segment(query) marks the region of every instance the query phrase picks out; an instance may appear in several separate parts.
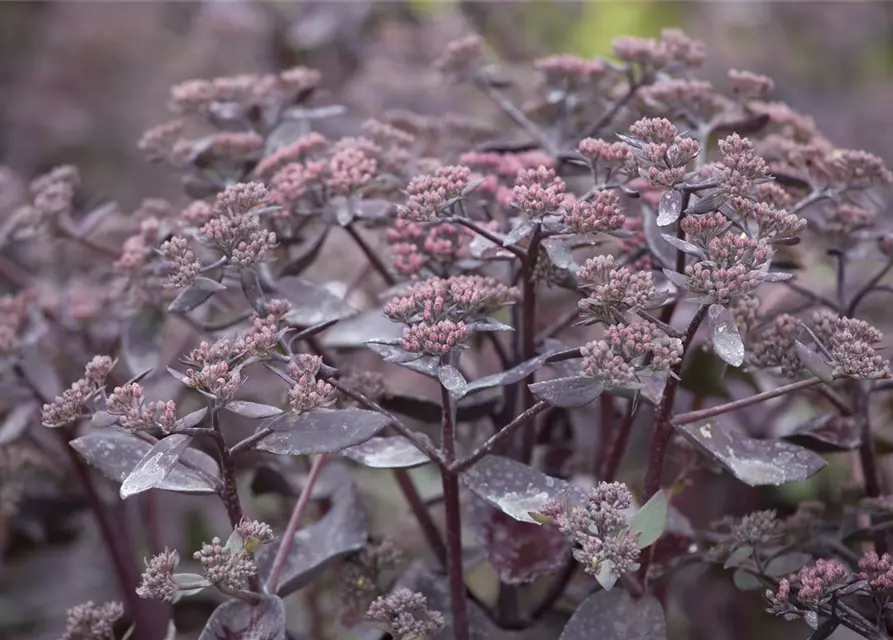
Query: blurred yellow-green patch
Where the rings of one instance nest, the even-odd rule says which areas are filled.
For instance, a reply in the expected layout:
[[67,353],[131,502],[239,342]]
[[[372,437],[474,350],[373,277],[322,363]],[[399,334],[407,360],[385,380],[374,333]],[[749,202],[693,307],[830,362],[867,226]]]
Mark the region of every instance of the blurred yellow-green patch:
[[609,56],[611,52],[611,42],[613,38],[623,35],[643,37],[657,37],[662,29],[678,24],[678,7],[675,3],[622,1],[596,2],[582,3],[580,17],[573,25],[561,50],[581,56]]

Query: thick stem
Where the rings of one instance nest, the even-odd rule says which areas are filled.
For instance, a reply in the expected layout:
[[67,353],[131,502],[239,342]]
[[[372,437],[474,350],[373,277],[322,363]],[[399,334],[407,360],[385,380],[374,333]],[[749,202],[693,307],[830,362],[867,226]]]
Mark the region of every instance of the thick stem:
[[792,392],[812,387],[821,384],[822,380],[816,377],[795,382],[745,398],[706,409],[679,414],[671,420],[673,425],[680,426],[708,419],[757,404]]
[[[870,391],[857,381],[853,388],[855,414],[860,428],[862,441],[859,449],[859,453],[864,479],[866,496],[873,498],[881,496],[882,491],[880,483],[876,452],[871,431],[870,412]],[[876,531],[874,535],[875,552],[882,556],[887,550],[887,544],[886,535],[881,531]],[[868,526],[871,526],[870,516]]]
[[394,285],[396,281],[376,252],[368,245],[352,224],[344,227],[347,232],[360,248],[373,267],[382,277],[388,286]]
[[669,376],[661,400],[656,416],[651,439],[648,464],[644,482],[642,501],[643,505],[659,489],[666,451],[673,433],[673,428],[670,417],[674,405],[684,358],[697,330],[704,318],[708,309],[708,305],[702,305],[696,312],[687,329],[683,341],[683,357],[673,370],[673,376]]
[[225,506],[232,527],[234,528],[241,522],[243,515],[236,479],[235,464],[233,458],[220,429],[219,420],[219,407],[213,406],[210,410],[211,427],[216,436],[212,438],[216,446],[224,484],[220,492],[220,496]]
[[308,505],[315,484],[326,461],[325,453],[314,457],[308,477],[303,487],[293,510],[285,531],[282,536],[282,540],[277,550],[270,573],[266,581],[265,588],[268,593],[276,593],[279,586],[279,581],[287,559],[294,543],[295,536],[298,530],[302,516]]
[[853,297],[846,309],[846,317],[854,317],[859,305],[864,297],[874,289],[883,278],[893,267],[893,260],[889,260],[883,268],[864,285],[860,289]]
[[428,543],[435,555],[443,566],[447,566],[447,551],[444,541],[425,504],[421,498],[408,472],[404,469],[394,469],[394,476],[410,508],[417,520]]
[[599,468],[601,479],[606,482],[613,482],[619,470],[622,459],[627,448],[636,412],[636,402],[631,399],[624,419],[611,446],[610,453],[607,458],[603,469]]
[[[531,360],[536,354],[536,326],[537,316],[536,279],[535,270],[539,255],[541,235],[541,227],[537,223],[531,236],[526,258],[522,265],[523,292],[522,311],[521,361]],[[533,427],[526,430],[523,435],[520,460],[528,464],[532,458],[536,437],[535,422]],[[526,411],[535,405],[535,399],[528,386],[536,381],[533,373],[520,383],[521,384],[522,410]]]
[[[459,474],[448,467],[441,470],[444,499],[447,566],[455,640],[470,640],[470,635],[465,584],[463,570],[463,559],[461,533],[461,512],[459,478]],[[455,408],[449,391],[441,386],[442,416],[442,447],[447,465],[451,465],[455,459]]]
[[[678,294],[677,299],[661,309],[660,321],[668,325],[671,320],[678,303]],[[686,261],[686,254],[677,248],[675,266],[676,273],[684,273]],[[686,191],[683,194],[680,209],[683,212],[688,208],[692,192]],[[686,235],[681,225],[684,212],[677,221],[676,237],[681,240],[684,240]]]

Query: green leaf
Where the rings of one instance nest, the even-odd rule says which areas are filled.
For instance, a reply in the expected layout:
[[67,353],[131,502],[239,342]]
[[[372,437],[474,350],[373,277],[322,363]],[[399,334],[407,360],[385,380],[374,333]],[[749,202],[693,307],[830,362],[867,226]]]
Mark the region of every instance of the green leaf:
[[638,549],[646,548],[658,540],[666,528],[668,517],[668,504],[666,494],[661,489],[651,497],[635,515],[630,522],[630,533],[634,535],[638,534]]
[[757,578],[750,573],[742,569],[737,569],[733,576],[733,582],[738,589],[742,591],[755,591],[761,589],[762,585]]
[[729,555],[723,566],[724,569],[727,569],[739,566],[753,554],[754,548],[748,545],[745,545],[737,548],[733,553]]
[[772,577],[781,577],[796,572],[812,560],[812,555],[800,552],[791,552],[772,559],[765,567],[765,575]]

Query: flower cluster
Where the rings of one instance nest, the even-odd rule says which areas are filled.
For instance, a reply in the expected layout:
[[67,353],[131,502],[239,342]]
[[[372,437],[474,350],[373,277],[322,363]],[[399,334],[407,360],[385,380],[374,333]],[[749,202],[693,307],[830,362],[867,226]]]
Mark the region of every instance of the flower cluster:
[[770,77],[743,70],[732,69],[728,71],[728,77],[731,82],[733,90],[736,94],[745,99],[758,98],[763,98],[774,90],[775,86],[774,81]]
[[563,218],[564,223],[572,233],[582,234],[603,232],[612,233],[623,229],[626,219],[624,212],[620,204],[620,198],[615,192],[607,190],[599,190],[591,201],[587,200],[577,202],[572,205]]
[[265,157],[254,167],[254,174],[264,178],[269,178],[288,165],[302,163],[317,155],[327,146],[328,142],[325,136],[316,132],[312,132],[299,137],[291,143],[281,146]]
[[337,401],[337,391],[333,386],[323,380],[318,380],[316,377],[322,364],[322,357],[306,354],[296,355],[289,363],[288,368],[289,374],[295,383],[288,392],[288,399],[293,412],[304,412],[319,408],[331,407]]
[[576,91],[587,86],[603,77],[609,69],[604,61],[596,59],[586,59],[568,54],[558,54],[534,60],[534,68],[543,75],[544,84],[549,87],[554,87],[563,91]]
[[241,183],[228,187],[218,195],[214,207],[215,215],[200,228],[197,237],[200,241],[221,252],[232,265],[245,268],[264,260],[276,245],[277,241],[274,233],[263,228],[257,210],[268,204],[270,197],[266,187],[259,183]]
[[586,573],[595,576],[601,584],[611,584],[624,574],[638,569],[639,548],[637,536],[630,533],[628,521],[624,511],[629,509],[633,502],[632,495],[625,484],[618,482],[601,482],[590,490],[585,506],[569,506],[558,500],[551,500],[539,511],[546,520],[556,525],[562,533],[579,546],[573,550],[574,558],[582,564]]
[[29,302],[29,296],[23,292],[15,295],[8,295],[0,296],[0,355],[11,354],[21,346],[21,334],[27,319]]
[[114,625],[124,615],[124,609],[122,604],[118,602],[109,602],[103,605],[96,605],[92,600],[75,606],[67,611],[66,628],[61,640],[115,640]]
[[813,314],[812,320],[817,338],[822,342],[825,349],[832,360],[833,376],[861,379],[875,379],[890,376],[889,361],[876,352],[876,347],[883,339],[882,333],[863,320],[841,317],[826,311],[820,311]]
[[74,382],[61,396],[57,396],[52,403],[43,405],[41,419],[43,425],[49,427],[60,427],[71,423],[90,415],[87,411],[88,406],[104,389],[106,379],[115,363],[109,356],[96,356],[87,364],[84,377]]
[[831,600],[840,589],[853,580],[852,574],[838,561],[819,559],[814,566],[801,568],[799,572],[781,580],[776,592],[766,591],[765,596],[770,606],[768,611],[791,619],[815,609]]
[[161,254],[169,263],[169,286],[176,288],[183,288],[192,285],[201,271],[201,263],[196,259],[196,255],[189,247],[188,241],[181,237],[175,237],[170,240],[163,242],[159,249]]
[[771,251],[766,239],[754,239],[727,229],[724,233],[710,239],[702,248],[704,259],[692,265],[685,266],[685,277],[682,281],[674,280],[705,301],[726,306],[739,297],[746,297],[752,294],[765,279],[766,275],[765,268],[771,256]]
[[388,595],[377,599],[369,606],[366,616],[371,620],[385,624],[396,640],[411,640],[430,637],[442,631],[445,626],[445,619],[439,611],[433,611],[428,608],[427,599],[421,593],[413,592],[405,588],[398,588]]
[[445,223],[424,223],[398,218],[386,232],[386,237],[394,257],[394,267],[398,273],[405,276],[416,277],[427,267],[440,271],[463,255],[473,234],[470,230],[453,224]]
[[631,149],[632,156],[636,163],[640,177],[653,186],[672,187],[682,180],[686,172],[686,166],[699,154],[700,146],[696,140],[679,136],[677,128],[668,120],[661,118],[644,118],[634,123],[630,128],[631,137],[627,139]]
[[782,523],[778,521],[775,509],[753,512],[741,518],[735,518],[727,517],[714,524],[713,528],[719,533],[720,539],[710,550],[708,557],[714,561],[724,561],[735,551],[743,547],[747,547],[755,549],[778,540],[783,533]]
[[613,51],[615,56],[622,61],[641,65],[657,70],[675,67],[688,68],[700,66],[706,55],[704,43],[691,38],[679,29],[663,29],[659,40],[629,36],[616,37],[612,42]]
[[541,218],[548,214],[555,213],[561,209],[565,201],[566,186],[563,180],[557,176],[556,170],[541,166],[535,169],[528,169],[520,171],[517,176],[512,194],[512,205],[531,218]]
[[173,602],[180,588],[174,577],[174,571],[179,563],[179,554],[174,550],[166,550],[144,561],[146,568],[142,574],[140,586],[135,590],[140,597],[146,599],[156,599],[165,602]]
[[721,182],[721,190],[731,197],[746,197],[752,190],[756,183],[769,179],[769,168],[765,160],[754,152],[754,145],[746,138],[742,138],[737,134],[733,134],[719,141],[719,147],[723,157],[721,166],[718,170],[716,177]]
[[634,271],[627,267],[615,267],[614,256],[604,255],[588,259],[576,274],[582,282],[581,286],[588,295],[577,303],[586,323],[602,322],[612,324],[623,319],[622,314],[629,311],[655,308],[664,302],[666,294],[657,290],[650,271]]
[[173,429],[177,419],[176,404],[173,400],[167,401],[156,401],[146,402],[143,397],[143,389],[138,383],[129,383],[120,387],[116,387],[108,397],[106,411],[116,418],[116,423],[125,429],[132,431],[160,428],[166,433]]
[[435,68],[447,75],[462,79],[474,72],[481,61],[484,52],[482,39],[474,34],[449,42],[443,54],[434,63]]
[[681,339],[665,336],[653,323],[644,322],[627,325],[610,325],[606,327],[603,339],[587,343],[580,349],[583,356],[582,368],[586,375],[604,381],[606,388],[630,387],[641,383],[641,377],[658,372],[669,372],[681,359],[683,349]]
[[296,67],[282,71],[276,75],[262,75],[248,74],[220,77],[209,80],[199,79],[186,81],[171,87],[171,99],[175,107],[182,113],[204,113],[213,107],[214,103],[234,103],[244,108],[269,104],[275,101],[287,102],[290,97],[313,90],[321,81],[321,74],[316,70],[304,67]]
[[403,218],[418,222],[431,222],[444,213],[455,200],[460,197],[469,183],[471,173],[469,167],[459,166],[446,166],[437,168],[433,173],[415,177],[409,183],[406,190],[408,196],[407,205],[398,207],[398,214]]
[[859,561],[858,565],[861,570],[860,579],[868,581],[869,585],[872,590],[881,592],[893,590],[893,559],[889,554],[885,553],[880,556],[874,551],[867,551]]
[[476,275],[462,275],[443,279],[433,278],[414,284],[400,296],[391,300],[384,308],[384,312],[392,321],[410,324],[416,322],[434,323],[443,320],[461,320],[485,318],[500,308],[513,303],[521,297],[517,287],[510,287],[493,278]]
[[358,552],[347,557],[338,574],[338,585],[342,608],[342,612],[354,618],[367,611],[372,601],[384,594],[381,586],[387,574],[397,567],[403,558],[403,552],[390,538],[383,538],[372,542]]
[[788,378],[796,378],[802,369],[802,364],[796,353],[795,342],[801,331],[800,323],[796,318],[788,314],[781,314],[773,319],[769,324],[752,336],[749,342],[748,357],[750,363],[759,368],[767,368],[780,367],[783,375]]

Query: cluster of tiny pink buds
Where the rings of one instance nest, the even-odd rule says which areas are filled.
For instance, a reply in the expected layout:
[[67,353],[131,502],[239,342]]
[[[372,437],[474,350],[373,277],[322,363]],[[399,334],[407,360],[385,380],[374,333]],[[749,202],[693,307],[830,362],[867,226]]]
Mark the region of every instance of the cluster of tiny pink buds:
[[241,540],[243,546],[247,551],[252,552],[259,546],[273,542],[276,538],[275,534],[270,526],[262,521],[252,520],[243,517],[234,530]]
[[728,71],[728,75],[735,93],[746,99],[757,98],[762,98],[773,91],[775,87],[774,82],[770,77],[753,73],[749,71],[732,69]]
[[76,381],[62,395],[55,398],[52,403],[43,405],[41,418],[43,426],[52,427],[59,427],[73,422],[88,415],[85,411],[89,402],[94,399],[99,391],[104,387],[106,378],[114,365],[114,361],[109,356],[95,356],[86,366],[85,377]]
[[831,150],[826,159],[827,165],[824,169],[827,173],[826,179],[831,183],[849,188],[866,188],[874,186],[884,186],[893,184],[893,174],[879,157],[865,151],[857,150]]
[[304,196],[323,184],[327,171],[327,164],[323,161],[312,161],[303,164],[299,163],[289,163],[279,169],[270,180],[271,194],[272,201],[284,208],[283,213],[298,204]]
[[573,204],[562,220],[571,232],[581,234],[604,232],[613,233],[623,228],[626,220],[619,196],[613,191],[607,190],[599,190],[591,201],[579,201]]
[[199,227],[203,225],[215,215],[213,208],[210,204],[202,200],[195,200],[184,208],[180,214],[181,219],[189,226],[195,227]]
[[154,556],[150,559],[145,561],[146,568],[141,577],[141,585],[135,590],[139,597],[146,599],[155,599],[170,603],[180,589],[174,578],[174,571],[179,563],[178,551],[165,549],[165,551]]
[[855,578],[839,561],[819,559],[814,566],[802,568],[797,574],[793,574],[779,581],[778,589],[774,592],[767,590],[764,595],[769,604],[768,611],[792,619],[808,610],[814,610],[829,601],[840,588],[845,586]]
[[700,215],[686,215],[680,222],[682,229],[686,234],[690,242],[700,247],[707,247],[711,241],[727,232],[731,226],[731,222],[722,214],[718,212],[713,212]]
[[199,230],[198,238],[225,255],[231,264],[244,268],[264,260],[277,243],[276,234],[262,227],[259,216],[254,211],[258,208],[267,204],[269,200],[269,194],[264,186],[258,183],[244,183],[231,186],[218,195],[214,208],[216,215],[202,226]]
[[494,173],[500,178],[509,179],[514,181],[520,171],[528,169],[535,169],[541,166],[553,169],[555,162],[552,157],[540,151],[533,151],[518,153],[510,153],[480,152],[473,151],[464,153],[460,157],[460,164],[465,165],[481,172]]
[[227,402],[233,399],[242,382],[239,370],[232,370],[227,362],[221,361],[214,363],[206,364],[200,369],[189,368],[186,372],[189,386],[198,389],[215,397],[222,402]]
[[598,176],[601,168],[606,169],[605,180],[609,180],[614,171],[629,166],[633,159],[631,146],[625,142],[609,142],[605,140],[590,137],[579,141],[578,150],[589,162],[594,175]]
[[103,605],[97,605],[92,601],[88,601],[82,604],[74,606],[67,611],[66,629],[61,640],[115,640],[114,625],[124,615],[124,609],[122,604],[118,602],[109,602]]
[[608,69],[607,65],[602,61],[597,59],[586,59],[568,54],[558,54],[539,59],[534,61],[534,68],[543,74],[545,85],[572,91],[586,86],[602,77]]
[[369,606],[366,615],[369,619],[386,625],[393,636],[397,640],[414,640],[432,637],[441,632],[445,626],[445,620],[441,612],[429,610],[426,598],[421,593],[413,592],[405,588],[398,588],[388,595],[377,599]]
[[444,52],[434,63],[435,68],[445,74],[454,76],[461,79],[470,75],[474,72],[480,63],[483,56],[483,41],[478,35],[470,35],[459,39],[451,41]]
[[427,355],[442,356],[448,353],[462,343],[467,338],[468,330],[464,322],[454,322],[450,320],[442,320],[431,324],[423,323],[410,326],[405,328],[401,339],[401,347],[408,352]]
[[813,319],[816,336],[822,341],[833,360],[833,375],[861,379],[875,379],[890,376],[889,362],[877,353],[876,347],[883,339],[882,333],[863,320],[835,316],[829,312],[815,312]]
[[336,195],[347,195],[357,192],[372,181],[378,168],[378,161],[360,148],[347,147],[336,152],[329,161],[329,176],[326,182],[330,190]]
[[296,382],[289,391],[288,398],[293,411],[300,412],[310,411],[315,409],[330,407],[337,401],[337,391],[333,386],[322,380],[318,380],[316,376],[322,364],[322,358],[307,354],[302,354],[294,357],[288,366],[289,375]]
[[151,128],[144,132],[138,143],[138,149],[143,152],[149,161],[158,161],[168,159],[172,156],[174,146],[183,131],[184,124],[182,120],[176,119]]
[[406,206],[398,207],[398,214],[402,217],[413,221],[428,222],[435,220],[453,200],[459,197],[468,185],[471,174],[470,169],[464,166],[444,166],[436,169],[433,174],[424,175],[413,178],[409,183],[406,190],[408,197]]
[[807,221],[797,215],[763,202],[755,202],[749,199],[735,197],[730,200],[729,204],[733,210],[747,220],[753,220],[757,226],[757,237],[773,241],[778,241],[796,237],[807,227]]
[[175,237],[170,240],[166,241],[160,246],[159,250],[162,255],[170,264],[169,285],[174,288],[183,288],[192,285],[201,270],[201,264],[196,258],[195,254],[189,247],[188,241],[181,237]]
[[193,557],[200,562],[206,578],[213,584],[223,588],[238,590],[244,587],[249,579],[257,575],[257,566],[252,555],[244,549],[237,551],[222,543],[220,538],[214,537],[210,543],[203,543],[201,550],[194,552]]
[[113,263],[113,270],[118,274],[132,276],[136,275],[152,254],[152,249],[157,239],[159,227],[159,220],[151,216],[141,222],[139,232],[127,238],[123,243],[120,257]]
[[391,227],[386,230],[386,237],[391,247],[397,272],[407,276],[417,276],[425,265],[432,262],[438,265],[447,265],[458,259],[467,246],[473,232],[463,227],[446,223],[427,224],[398,218]]
[[859,578],[863,580],[867,580],[872,590],[881,592],[893,590],[893,561],[889,554],[885,553],[879,557],[875,551],[867,551],[857,563],[861,571]]
[[720,150],[723,155],[722,166],[717,177],[721,184],[722,190],[730,196],[747,196],[752,190],[756,181],[766,180],[769,176],[769,168],[765,160],[754,152],[753,144],[747,138],[742,138],[737,134],[733,134],[719,141]]
[[750,513],[735,522],[731,529],[732,537],[738,545],[746,545],[754,547],[766,544],[778,538],[780,531],[780,526],[777,520],[777,514],[775,510],[764,510]]
[[614,388],[628,386],[637,382],[640,374],[648,374],[657,371],[668,371],[681,360],[682,350],[681,340],[664,335],[652,323],[638,323],[627,325],[610,325],[606,327],[603,339],[586,344],[580,349],[583,356],[582,368],[585,374],[604,381],[607,388]]
[[877,218],[877,212],[871,209],[867,209],[857,205],[848,203],[832,204],[824,208],[822,217],[816,226],[816,230],[822,234],[840,243],[845,244],[857,239],[859,233],[871,228],[875,225]]
[[510,287],[493,278],[479,275],[460,275],[445,279],[431,279],[420,282],[411,287],[400,296],[391,300],[384,308],[384,314],[396,322],[409,323],[419,321],[431,324],[446,319],[459,320],[484,318],[502,307],[516,302],[521,296],[517,287]]
[[657,291],[650,271],[634,271],[627,267],[615,268],[615,259],[608,254],[588,259],[578,272],[578,278],[584,282],[581,286],[587,291],[587,296],[578,303],[582,315],[593,322],[599,321],[611,324],[617,321],[617,315],[632,310],[652,308],[661,304],[666,297]]
[[784,313],[774,318],[772,322],[750,338],[748,358],[755,367],[764,368],[781,367],[782,375],[788,378],[795,378],[802,369],[802,364],[796,354],[795,341],[801,330],[800,322],[793,316]]
[[512,193],[512,205],[530,217],[538,218],[548,214],[557,212],[564,204],[566,197],[566,185],[562,179],[558,177],[554,169],[550,169],[544,166],[533,169],[522,170],[518,173]]
[[709,82],[682,78],[665,80],[643,88],[641,96],[647,100],[658,102],[672,109],[681,109],[686,108],[697,112],[710,104],[714,96],[712,86]]
[[75,193],[80,184],[80,176],[78,170],[70,165],[62,165],[35,179],[31,182],[29,188],[32,199],[31,203],[23,206],[19,214],[31,227],[54,221],[61,217],[71,215]]
[[670,61],[685,67],[698,67],[706,57],[706,47],[704,42],[693,39],[681,30],[673,28],[666,28],[661,30],[661,37],[660,41],[663,46]]
[[[252,132],[219,132],[201,141],[202,147],[202,153],[208,155],[211,159],[241,163],[259,157],[263,149],[264,143],[264,138],[256,133]],[[177,155],[177,144],[174,148],[174,155]]]
[[235,216],[247,213],[266,206],[269,202],[270,197],[266,187],[262,183],[256,182],[240,183],[228,186],[217,195],[214,206],[215,211],[218,215],[227,214]]
[[637,166],[640,177],[655,186],[671,187],[682,180],[689,162],[697,156],[700,150],[699,143],[692,138],[679,138],[676,127],[665,118],[646,118],[635,122],[629,129],[635,142],[631,144],[632,154]]
[[670,145],[678,135],[678,129],[668,120],[664,118],[643,118],[633,123],[630,127],[630,133],[632,137],[645,143]]
[[643,65],[658,69],[665,67],[669,60],[669,56],[665,44],[656,40],[629,36],[623,36],[612,39],[612,47],[615,57],[624,62]]
[[132,431],[147,430],[159,427],[165,432],[171,431],[177,421],[176,404],[173,400],[144,402],[142,387],[136,383],[129,383],[117,388],[108,396],[106,409],[109,413],[117,418],[116,423],[125,429]]
[[323,150],[329,141],[321,134],[314,131],[298,138],[294,141],[275,150],[260,161],[254,169],[255,174],[262,177],[270,177],[285,166],[291,163],[300,163],[317,154]]
[[407,149],[413,146],[416,142],[416,136],[402,129],[375,119],[369,119],[363,123],[362,129],[365,134],[377,144],[386,149],[393,147]]
[[771,254],[765,239],[754,239],[728,231],[722,235],[711,239],[705,247],[706,260],[685,267],[686,285],[689,291],[706,299],[713,303],[727,305],[738,297],[750,295],[764,280],[763,268]]

